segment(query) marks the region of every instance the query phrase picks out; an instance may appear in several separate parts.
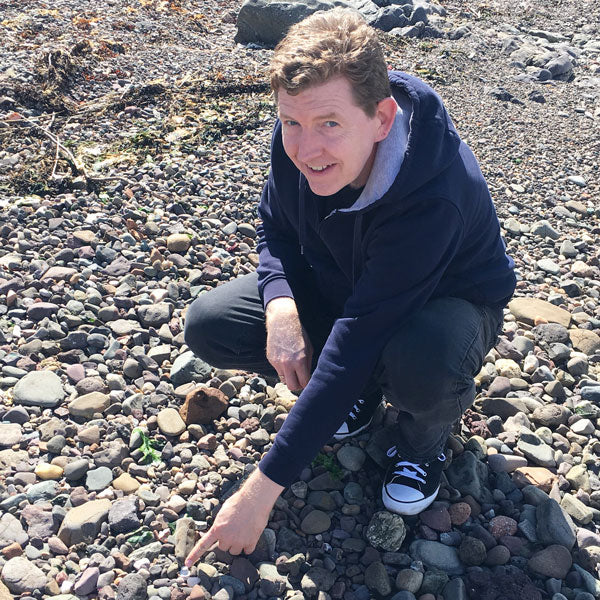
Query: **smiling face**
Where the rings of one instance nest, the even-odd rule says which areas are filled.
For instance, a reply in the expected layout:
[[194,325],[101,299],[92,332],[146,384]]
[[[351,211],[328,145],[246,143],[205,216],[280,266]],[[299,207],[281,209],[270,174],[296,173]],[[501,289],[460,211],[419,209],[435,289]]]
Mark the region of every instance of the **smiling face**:
[[278,90],[278,111],[282,126],[284,150],[295,165],[305,176],[313,193],[322,196],[332,195],[346,186],[361,187],[366,184],[375,158],[377,143],[386,137],[392,125],[396,111],[395,101],[390,97],[379,102],[374,118],[369,116],[354,101],[349,83],[344,77],[338,77],[321,84],[312,86],[295,95],[290,95],[283,89]]

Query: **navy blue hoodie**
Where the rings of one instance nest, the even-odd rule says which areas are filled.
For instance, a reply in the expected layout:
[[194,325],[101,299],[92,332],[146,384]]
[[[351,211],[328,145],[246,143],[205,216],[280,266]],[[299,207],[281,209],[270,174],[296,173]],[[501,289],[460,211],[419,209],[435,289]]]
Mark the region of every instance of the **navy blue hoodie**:
[[283,486],[290,485],[344,421],[369,378],[387,341],[398,327],[430,299],[449,296],[462,298],[478,304],[505,305],[515,289],[514,262],[506,255],[495,210],[486,184],[472,152],[460,139],[438,95],[421,80],[400,72],[390,72],[391,89],[399,108],[389,135],[379,144],[371,173],[361,195],[351,207],[334,210],[322,220],[306,181],[283,150],[280,121],[276,122],[271,145],[271,170],[259,206],[259,288],[265,307],[272,298],[294,295],[291,288],[308,287],[329,301],[324,309],[338,316],[307,387],[303,391],[259,467],[270,479]]

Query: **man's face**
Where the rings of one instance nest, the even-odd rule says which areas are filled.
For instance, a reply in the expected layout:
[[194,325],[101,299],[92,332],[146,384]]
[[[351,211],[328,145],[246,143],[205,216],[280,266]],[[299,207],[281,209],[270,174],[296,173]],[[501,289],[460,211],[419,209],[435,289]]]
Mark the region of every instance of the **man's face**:
[[322,196],[332,195],[348,185],[355,187],[364,186],[371,170],[376,150],[376,143],[385,137],[389,128],[382,132],[382,121],[379,112],[372,118],[356,105],[352,96],[349,82],[344,77],[338,77],[322,84],[311,86],[293,97],[281,88],[278,93],[278,111],[282,126],[284,149],[297,168],[304,174],[313,193]]

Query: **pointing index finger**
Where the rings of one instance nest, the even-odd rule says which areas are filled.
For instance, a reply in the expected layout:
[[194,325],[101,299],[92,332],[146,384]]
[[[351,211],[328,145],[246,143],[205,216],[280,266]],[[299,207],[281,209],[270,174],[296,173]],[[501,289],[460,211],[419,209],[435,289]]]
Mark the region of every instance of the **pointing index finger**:
[[217,540],[217,537],[212,528],[204,535],[203,535],[185,559],[185,566],[189,568],[204,554],[214,545]]

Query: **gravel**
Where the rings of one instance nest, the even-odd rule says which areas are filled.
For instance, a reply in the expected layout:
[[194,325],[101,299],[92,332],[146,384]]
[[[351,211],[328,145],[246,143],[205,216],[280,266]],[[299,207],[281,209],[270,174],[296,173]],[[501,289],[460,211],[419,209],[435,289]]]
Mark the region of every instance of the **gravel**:
[[600,596],[600,407],[600,214],[597,142],[600,113],[600,14],[596,5],[495,2],[479,6],[460,2],[445,6],[446,16],[430,15],[430,25],[381,35],[389,65],[423,77],[441,94],[457,127],[478,158],[496,204],[504,238],[518,269],[517,293],[505,313],[503,333],[477,376],[478,397],[449,440],[448,464],[437,501],[423,515],[404,518],[384,511],[380,495],[385,442],[396,414],[389,406],[373,428],[355,439],[323,447],[321,455],[279,499],[254,554],[236,558],[215,549],[184,574],[181,561],[199,534],[208,529],[218,508],[269,449],[295,398],[285,387],[252,374],[216,369],[193,356],[182,337],[186,309],[197,295],[256,268],[256,207],[267,172],[270,134],[274,116],[265,75],[271,50],[234,44],[239,3],[228,0],[85,4],[62,0],[58,5],[6,3],[2,10],[3,53],[0,84],[0,592],[30,598],[170,599],[201,598],[317,597],[321,600],[480,598],[580,599]]

